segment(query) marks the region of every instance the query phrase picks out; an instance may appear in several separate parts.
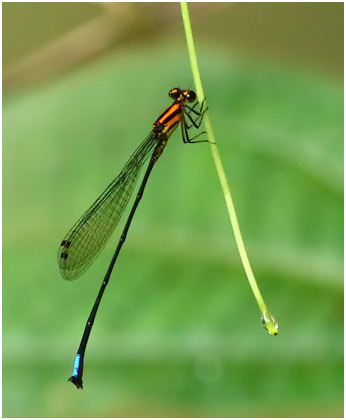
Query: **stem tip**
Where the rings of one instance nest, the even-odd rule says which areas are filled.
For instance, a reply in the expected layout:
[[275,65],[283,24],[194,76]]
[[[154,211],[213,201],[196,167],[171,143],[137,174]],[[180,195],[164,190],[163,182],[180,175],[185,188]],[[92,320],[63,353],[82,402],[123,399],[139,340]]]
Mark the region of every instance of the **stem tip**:
[[262,320],[264,328],[267,330],[270,335],[278,335],[279,325],[273,316],[265,311],[263,311],[262,315]]

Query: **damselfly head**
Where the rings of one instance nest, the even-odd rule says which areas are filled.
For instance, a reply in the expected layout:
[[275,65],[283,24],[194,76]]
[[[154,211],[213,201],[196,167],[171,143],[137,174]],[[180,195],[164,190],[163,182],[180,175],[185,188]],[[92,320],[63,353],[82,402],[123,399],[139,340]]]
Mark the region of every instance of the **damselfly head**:
[[196,95],[194,91],[190,90],[182,90],[179,88],[174,88],[169,91],[169,96],[173,99],[179,101],[185,102],[189,102],[191,103],[195,101],[196,99]]

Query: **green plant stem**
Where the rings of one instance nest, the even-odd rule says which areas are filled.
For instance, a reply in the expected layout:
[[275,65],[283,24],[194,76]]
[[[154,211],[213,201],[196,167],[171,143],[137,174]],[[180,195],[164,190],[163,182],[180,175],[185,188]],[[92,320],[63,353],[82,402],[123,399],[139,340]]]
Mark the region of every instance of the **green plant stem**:
[[[224,169],[216,143],[211,122],[207,114],[205,115],[204,122],[210,144],[212,154],[225,199],[239,254],[250,285],[261,312],[263,323],[270,335],[278,335],[278,324],[269,312],[259,289],[249,261],[247,253],[241,233],[233,201]],[[189,14],[188,6],[186,2],[181,2],[181,8],[186,37],[190,60],[198,101],[201,103],[205,99],[199,70]]]

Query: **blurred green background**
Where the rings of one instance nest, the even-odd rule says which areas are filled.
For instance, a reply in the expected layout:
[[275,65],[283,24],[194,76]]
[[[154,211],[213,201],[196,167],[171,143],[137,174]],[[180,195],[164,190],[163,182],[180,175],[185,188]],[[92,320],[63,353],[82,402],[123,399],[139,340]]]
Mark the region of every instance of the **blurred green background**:
[[102,303],[87,349],[83,392],[67,382],[84,325],[117,241],[116,234],[91,269],[75,283],[61,280],[56,261],[58,246],[65,233],[115,176],[165,107],[169,106],[168,90],[175,86],[194,88],[178,3],[3,3],[3,417],[343,417],[343,3],[194,3],[190,9],[209,112],[233,195],[245,243],[264,298],[280,324],[280,334],[273,338],[263,331],[259,312],[242,267],[208,145],[183,145],[178,132],[173,136],[154,171]]

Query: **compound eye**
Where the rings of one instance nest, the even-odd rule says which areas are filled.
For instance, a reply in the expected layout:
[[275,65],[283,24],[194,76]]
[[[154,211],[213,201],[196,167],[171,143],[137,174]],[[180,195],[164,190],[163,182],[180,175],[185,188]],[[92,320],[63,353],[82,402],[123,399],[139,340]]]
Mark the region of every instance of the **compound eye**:
[[196,99],[196,95],[194,91],[190,90],[191,91],[185,91],[184,94],[185,97],[188,102],[190,102],[190,103],[195,101]]
[[173,99],[177,99],[179,98],[181,94],[181,90],[177,88],[174,88],[169,91],[169,97],[171,97]]

